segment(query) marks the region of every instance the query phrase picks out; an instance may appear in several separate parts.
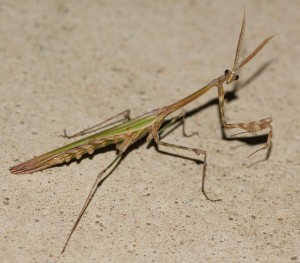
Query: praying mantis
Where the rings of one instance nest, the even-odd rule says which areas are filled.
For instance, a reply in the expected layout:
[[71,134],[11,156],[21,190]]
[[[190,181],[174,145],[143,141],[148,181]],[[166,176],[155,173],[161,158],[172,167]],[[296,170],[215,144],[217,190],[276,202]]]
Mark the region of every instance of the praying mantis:
[[[153,141],[159,146],[163,146],[190,151],[203,156],[202,176],[201,189],[206,199],[213,201],[218,201],[222,199],[213,199],[208,196],[205,190],[205,184],[207,161],[207,152],[203,149],[188,147],[161,141],[160,136],[161,132],[169,127],[180,119],[184,122],[184,113],[181,113],[176,117],[172,119],[165,125],[165,118],[172,113],[180,109],[186,105],[200,97],[214,87],[218,88],[218,98],[221,122],[224,129],[232,129],[239,128],[243,130],[243,133],[249,133],[253,134],[266,129],[268,130],[267,140],[263,146],[251,154],[250,156],[259,151],[270,147],[272,136],[272,128],[271,124],[272,120],[270,117],[255,121],[243,123],[227,123],[225,119],[224,100],[224,84],[228,85],[239,79],[238,71],[252,59],[275,35],[270,36],[263,41],[244,59],[241,58],[241,49],[245,32],[246,18],[244,14],[235,55],[233,66],[231,70],[225,70],[224,74],[210,82],[205,86],[186,97],[170,105],[160,108],[151,111],[130,120],[130,111],[127,110],[116,116],[124,116],[123,122],[102,130],[95,134],[86,137],[24,162],[10,168],[10,172],[14,174],[23,174],[36,172],[61,163],[68,162],[72,159],[80,159],[84,153],[92,154],[97,149],[108,145],[115,144],[117,151],[117,155],[109,165],[98,174],[92,187],[76,220],[68,236],[61,252],[64,252],[71,237],[82,217],[102,180],[105,173],[117,163],[130,145],[131,145],[145,136],[147,142]],[[69,137],[64,131],[64,137],[72,138],[81,135],[91,133],[99,129],[106,122],[103,122]]]

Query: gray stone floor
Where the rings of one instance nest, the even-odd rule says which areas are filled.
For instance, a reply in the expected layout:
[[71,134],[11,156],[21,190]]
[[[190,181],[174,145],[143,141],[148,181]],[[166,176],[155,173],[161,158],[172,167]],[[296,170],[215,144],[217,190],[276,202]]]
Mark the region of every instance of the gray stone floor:
[[[0,1],[0,103],[1,151],[0,262],[300,262],[300,175],[300,150],[299,119],[300,76],[299,71],[300,31],[300,1],[68,1]],[[279,33],[257,57],[242,70],[235,94],[233,86],[226,86],[227,96],[234,95],[226,104],[226,114],[229,121],[245,122],[272,116],[274,129],[273,146],[268,160],[264,161],[267,151],[261,151],[251,158],[246,157],[260,146],[255,140],[223,140],[216,101],[218,91],[214,89],[184,109],[190,113],[185,123],[189,132],[199,131],[200,136],[184,138],[179,127],[165,137],[165,141],[204,149],[208,152],[207,191],[211,196],[224,199],[216,204],[206,201],[200,190],[200,171],[203,167],[194,161],[195,155],[177,150],[160,148],[176,156],[161,153],[143,143],[135,145],[98,190],[75,232],[64,254],[60,256],[60,251],[96,176],[115,156],[113,149],[76,162],[29,175],[11,175],[8,168],[18,163],[63,145],[69,141],[60,136],[65,128],[72,133],[97,123],[128,108],[134,116],[174,102],[195,91],[223,73],[232,64],[244,9],[247,16],[246,32],[244,46],[245,54],[250,52],[268,35]],[[228,135],[239,131],[229,131]]]

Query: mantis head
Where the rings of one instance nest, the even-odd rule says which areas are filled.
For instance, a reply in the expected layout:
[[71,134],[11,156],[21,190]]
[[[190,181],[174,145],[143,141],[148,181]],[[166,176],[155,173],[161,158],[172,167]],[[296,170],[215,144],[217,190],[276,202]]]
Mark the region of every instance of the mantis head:
[[244,13],[242,25],[241,29],[237,46],[235,58],[233,68],[230,70],[226,69],[224,74],[225,78],[226,84],[230,84],[232,82],[239,79],[238,71],[239,69],[250,61],[275,35],[272,35],[267,38],[256,47],[252,53],[250,53],[244,60],[241,56],[241,52],[242,44],[244,36],[246,20],[245,14]]

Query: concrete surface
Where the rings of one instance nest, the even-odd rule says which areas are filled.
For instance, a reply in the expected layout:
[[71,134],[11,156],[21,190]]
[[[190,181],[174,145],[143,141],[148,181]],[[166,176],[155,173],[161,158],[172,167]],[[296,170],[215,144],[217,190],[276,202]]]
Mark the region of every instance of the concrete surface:
[[[0,1],[0,65],[1,167],[0,262],[300,262],[300,197],[299,156],[300,76],[299,72],[300,30],[300,1],[254,1],[42,1]],[[232,86],[226,86],[227,96],[234,95],[226,105],[227,118],[231,121],[249,121],[272,116],[274,128],[273,146],[268,161],[263,161],[267,151],[261,151],[250,159],[245,158],[260,146],[255,140],[222,140],[216,100],[217,92],[213,90],[185,108],[190,114],[186,121],[188,131],[199,131],[200,137],[183,138],[180,127],[168,135],[165,141],[201,148],[208,151],[207,191],[211,196],[223,198],[223,202],[213,203],[206,201],[200,190],[200,165],[194,161],[160,153],[145,143],[134,147],[99,189],[83,217],[64,254],[59,254],[97,173],[113,159],[115,152],[110,150],[76,162],[29,175],[11,175],[8,170],[10,166],[65,144],[67,140],[61,137],[63,129],[74,132],[95,124],[130,107],[133,116],[171,103],[191,93],[222,74],[232,64],[244,8],[247,15],[245,53],[249,52],[269,34],[280,33],[243,71],[235,95]],[[164,149],[171,153],[195,159],[193,153]]]

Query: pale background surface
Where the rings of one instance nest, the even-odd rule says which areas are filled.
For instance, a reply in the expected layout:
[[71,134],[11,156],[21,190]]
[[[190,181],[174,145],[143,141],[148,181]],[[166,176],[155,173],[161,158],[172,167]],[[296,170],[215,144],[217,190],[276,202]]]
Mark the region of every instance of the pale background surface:
[[[1,167],[0,262],[300,262],[300,235],[299,231],[300,199],[299,155],[300,151],[299,119],[300,76],[299,72],[300,30],[300,1],[150,1],[139,1],[43,1],[0,1],[0,69]],[[10,166],[65,144],[66,140],[60,137],[64,128],[74,132],[95,124],[130,107],[133,116],[169,104],[189,94],[223,73],[232,63],[244,8],[247,14],[245,49],[248,53],[269,34],[280,33],[242,72],[237,98],[227,103],[227,118],[231,121],[249,121],[272,116],[274,120],[274,132],[273,147],[268,161],[255,163],[265,158],[266,151],[260,152],[250,159],[245,158],[261,145],[250,145],[238,140],[222,140],[216,100],[217,92],[213,90],[184,109],[198,111],[186,119],[187,131],[200,131],[200,137],[183,138],[180,127],[164,139],[169,142],[202,148],[208,151],[208,165],[207,192],[213,196],[222,198],[223,202],[213,203],[206,201],[200,190],[200,167],[193,161],[159,153],[152,147],[148,149],[145,143],[133,148],[98,191],[74,234],[64,255],[59,253],[84,201],[97,173],[113,159],[115,152],[109,151],[84,160],[30,175],[11,175],[8,170]],[[194,158],[192,153],[165,149],[172,153]],[[226,86],[227,91],[233,91],[233,86]]]

